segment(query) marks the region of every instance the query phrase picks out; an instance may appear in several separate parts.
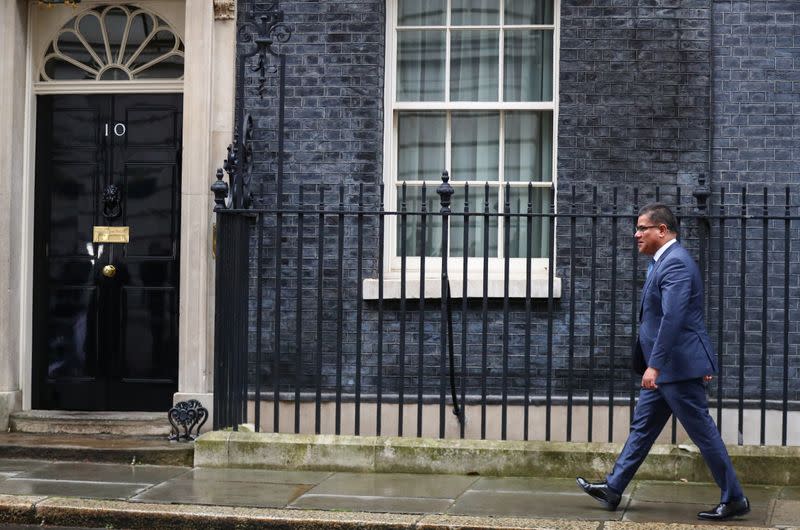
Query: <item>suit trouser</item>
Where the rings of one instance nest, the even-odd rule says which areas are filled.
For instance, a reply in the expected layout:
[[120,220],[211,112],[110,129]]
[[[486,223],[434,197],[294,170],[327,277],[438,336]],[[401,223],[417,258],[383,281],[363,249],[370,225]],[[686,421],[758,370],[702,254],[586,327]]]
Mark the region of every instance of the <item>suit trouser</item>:
[[659,384],[658,388],[653,390],[642,390],[634,414],[628,439],[611,472],[607,477],[608,486],[614,491],[622,493],[647,455],[651,447],[672,413],[678,419],[695,445],[697,445],[715,481],[721,489],[721,502],[739,501],[744,495],[721,437],[709,413],[704,383],[701,378],[686,381]]

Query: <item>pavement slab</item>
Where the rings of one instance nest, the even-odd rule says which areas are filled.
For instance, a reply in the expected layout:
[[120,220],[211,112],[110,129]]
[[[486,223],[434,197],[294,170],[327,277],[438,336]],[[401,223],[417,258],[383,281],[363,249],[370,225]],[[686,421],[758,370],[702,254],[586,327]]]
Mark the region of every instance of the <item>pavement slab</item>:
[[394,496],[388,497],[348,496],[305,494],[298,499],[289,506],[296,509],[337,510],[343,511],[355,509],[359,511],[375,513],[425,514],[432,513],[441,513],[447,510],[452,503],[452,499],[434,498],[404,497]]
[[[634,498],[630,503],[625,511],[623,520],[632,522],[645,523],[669,523],[698,524],[697,513],[711,507],[711,505],[701,504],[692,504],[680,502],[658,502],[640,501]],[[769,505],[751,505],[751,512],[743,517],[725,521],[726,525],[733,527],[745,526],[750,527],[766,527],[769,513]]]
[[20,474],[19,478],[59,480],[105,482],[143,484],[156,484],[188,472],[187,468],[175,466],[160,466],[86,463],[80,462],[58,462],[45,465]]
[[151,484],[143,484],[73,481],[28,479],[11,478],[0,482],[0,494],[35,496],[64,496],[82,498],[113,499],[126,499],[149,488]]
[[[680,482],[667,482],[639,481],[636,486],[634,497],[637,501],[671,503],[704,504],[708,509],[720,503],[720,489],[714,484],[707,484]],[[752,505],[767,505],[772,500],[778,497],[781,492],[781,486],[765,486],[749,485],[745,488],[745,492]]]
[[191,504],[235,506],[281,508],[286,506],[296,498],[312,487],[311,485],[295,484],[266,484],[262,482],[221,482],[174,479],[153,487],[130,499],[135,502],[156,502],[174,504]]
[[274,483],[281,484],[318,484],[331,476],[333,472],[291,471],[250,469],[210,468],[196,468],[183,477],[189,480],[195,480],[225,482]]
[[771,523],[773,526],[792,527],[800,527],[800,500],[780,500],[775,502]]
[[18,473],[31,471],[46,465],[50,462],[36,460],[14,459],[4,459],[0,459],[0,472],[17,474]]
[[611,513],[580,491],[572,478],[522,477],[491,477],[397,473],[327,472],[161,466],[52,462],[0,459],[0,529],[7,523],[60,525],[76,527],[155,528],[252,529],[319,530],[379,529],[384,530],[510,530],[533,529],[574,530],[735,529],[774,527],[800,529],[800,487],[744,485],[754,510],[745,517],[721,525],[696,519],[697,512],[717,504],[719,492],[714,484],[642,480],[631,483],[618,510]]
[[308,492],[317,495],[325,494],[376,497],[426,497],[442,499],[454,499],[460,495],[479,478],[472,476],[446,475],[429,475],[378,473],[335,473]]
[[290,507],[300,509],[350,510],[354,509],[367,512],[390,512],[408,514],[444,513],[460,495],[472,484],[476,481],[478,477],[451,475],[421,475],[397,473],[349,473],[341,472],[332,475],[293,502]]
[[[468,491],[458,499],[448,513],[454,515],[488,516],[499,515],[507,517],[518,517],[542,519],[559,519],[568,513],[571,520],[620,520],[624,511],[620,510],[610,512],[584,494],[578,491],[574,493],[541,493],[519,492]],[[624,497],[622,506],[627,501]]]
[[800,500],[800,487],[784,487],[780,495],[780,499],[795,500]]
[[525,492],[532,493],[536,492],[547,493],[572,493],[579,492],[575,479],[559,479],[535,477],[482,477],[472,484],[469,489],[473,491],[518,492]]

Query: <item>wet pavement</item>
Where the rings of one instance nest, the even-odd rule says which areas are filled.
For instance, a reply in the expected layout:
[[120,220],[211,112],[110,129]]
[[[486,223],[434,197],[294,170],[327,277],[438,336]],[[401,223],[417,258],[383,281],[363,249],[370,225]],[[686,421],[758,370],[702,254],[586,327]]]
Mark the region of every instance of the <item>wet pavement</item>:
[[[636,481],[628,488],[618,511],[609,512],[579,490],[573,479],[327,472],[279,471],[244,469],[219,469],[164,466],[55,462],[0,458],[0,501],[0,509],[15,499],[42,506],[68,500],[76,507],[74,500],[119,501],[112,505],[134,511],[150,505],[164,513],[177,509],[177,505],[201,507],[235,507],[253,509],[277,509],[294,517],[307,513],[327,512],[459,517],[481,520],[555,520],[594,523],[586,528],[626,528],[626,523],[651,523],[647,528],[663,528],[668,523],[703,525],[694,514],[717,504],[719,493],[715,485],[679,482]],[[800,528],[800,487],[764,486],[745,486],[753,509],[749,515],[726,523],[730,527],[761,527]],[[445,526],[449,528],[489,528],[487,524],[467,526]],[[534,528],[523,524],[512,528]],[[568,528],[552,525],[543,527]]]

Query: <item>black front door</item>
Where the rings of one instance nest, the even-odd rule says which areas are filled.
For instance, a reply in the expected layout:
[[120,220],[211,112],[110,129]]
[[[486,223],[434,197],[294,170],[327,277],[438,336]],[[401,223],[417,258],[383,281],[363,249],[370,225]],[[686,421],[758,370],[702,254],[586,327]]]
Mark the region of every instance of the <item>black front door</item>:
[[[168,410],[177,387],[178,355],[179,220],[182,96],[174,94],[38,96],[37,102],[37,139],[34,253],[33,408],[72,410]],[[122,239],[127,226],[128,242],[106,242]]]

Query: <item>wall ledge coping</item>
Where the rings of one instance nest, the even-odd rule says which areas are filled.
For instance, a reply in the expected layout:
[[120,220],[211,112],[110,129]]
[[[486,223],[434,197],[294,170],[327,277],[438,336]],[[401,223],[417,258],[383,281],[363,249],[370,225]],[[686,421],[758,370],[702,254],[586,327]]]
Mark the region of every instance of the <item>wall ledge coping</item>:
[[[194,466],[199,467],[257,468],[298,470],[403,473],[427,473],[496,476],[542,476],[571,478],[578,476],[600,478],[609,472],[623,444],[608,443],[479,440],[330,435],[317,435],[214,431],[202,435],[195,443]],[[740,480],[747,484],[800,485],[800,447],[762,446],[730,446],[728,449]],[[700,482],[714,482],[696,446],[688,444],[670,445],[656,444],[637,474],[636,479]]]

